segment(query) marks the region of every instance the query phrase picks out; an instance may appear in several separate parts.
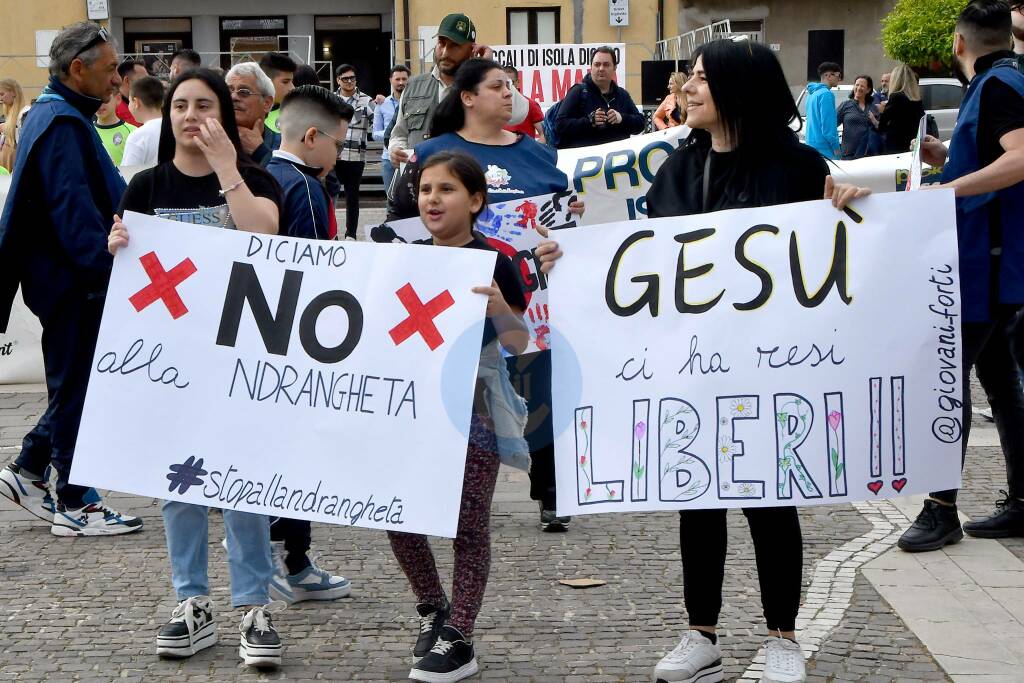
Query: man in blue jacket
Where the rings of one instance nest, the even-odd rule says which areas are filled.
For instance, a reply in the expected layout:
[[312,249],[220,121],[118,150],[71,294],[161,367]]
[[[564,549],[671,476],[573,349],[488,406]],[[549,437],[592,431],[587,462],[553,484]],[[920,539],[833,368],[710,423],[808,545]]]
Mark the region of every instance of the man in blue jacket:
[[[43,329],[42,345],[49,404],[37,427],[25,438],[20,456],[0,473],[0,493],[39,517],[52,519],[51,533],[60,537],[123,534],[141,529],[142,520],[119,513],[96,500],[90,489],[68,483],[112,261],[106,248],[107,234],[126,185],[104,150],[91,121],[102,102],[110,97],[120,84],[117,52],[106,30],[85,21],[65,28],[55,39],[50,50],[50,81],[26,117],[20,138],[14,174],[0,224],[0,330],[6,330],[15,294],[20,284],[26,305],[40,320]],[[58,473],[55,510],[44,475],[51,463]]]
[[554,124],[559,148],[568,148],[595,145],[626,139],[631,135],[643,132],[645,121],[628,92],[612,81],[617,65],[617,58],[612,47],[602,46],[596,50],[592,58],[591,70],[581,83],[571,88],[560,104]]
[[1009,6],[1001,0],[973,0],[959,16],[953,41],[955,69],[969,83],[947,153],[941,142],[929,135],[922,145],[922,159],[933,166],[944,166],[941,184],[924,187],[955,189],[962,323],[951,313],[947,324],[961,324],[963,373],[962,444],[965,456],[972,417],[969,377],[974,367],[991,406],[1007,468],[1008,491],[991,516],[961,525],[956,508],[957,490],[932,492],[911,528],[897,542],[904,551],[929,551],[960,541],[964,533],[979,538],[1024,537],[1024,402],[1019,369],[1012,356],[1009,329],[1024,305],[1024,156],[1024,78],[1009,47],[1011,22]]
[[841,149],[837,126],[836,103],[832,89],[838,86],[842,78],[841,67],[833,62],[823,62],[818,68],[820,81],[816,83],[809,83],[807,87],[806,112],[806,143],[817,150],[827,159],[835,159],[840,155]]
[[[346,139],[348,125],[355,111],[338,96],[319,86],[307,85],[296,88],[284,97],[280,111],[281,146],[274,152],[266,168],[282,187],[284,198],[280,221],[280,232],[294,237],[328,240],[336,239],[337,225],[331,200],[322,181],[334,169],[338,154]],[[269,587],[272,597],[289,602],[308,600],[331,600],[348,596],[351,584],[344,576],[334,576],[312,563],[307,554],[311,545],[311,526],[308,520],[279,518],[270,526],[276,571]]]

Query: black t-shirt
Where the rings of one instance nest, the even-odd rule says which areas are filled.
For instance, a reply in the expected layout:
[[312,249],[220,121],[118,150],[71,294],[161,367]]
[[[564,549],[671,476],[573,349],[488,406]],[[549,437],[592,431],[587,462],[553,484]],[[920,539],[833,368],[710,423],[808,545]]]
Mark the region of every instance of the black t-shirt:
[[[199,177],[188,176],[178,170],[171,160],[136,174],[132,179],[122,199],[119,212],[133,211],[187,223],[236,229],[225,198],[219,195],[220,183],[215,173]],[[280,210],[281,202],[281,191],[277,183],[269,173],[257,167],[244,167],[240,173],[252,195],[273,200]]]
[[[825,160],[815,149],[794,142],[770,156],[750,162],[746,161],[736,152],[719,153],[711,150],[709,142],[696,140],[674,151],[660,168],[646,197],[648,215],[652,217],[681,216],[728,209],[757,207],[819,199],[823,196],[825,178],[829,173]],[[703,175],[709,154],[711,159],[707,207],[703,197]]]
[[980,166],[984,167],[992,163],[1004,153],[999,141],[1002,136],[1015,130],[1024,128],[1024,98],[1013,88],[994,76],[983,84],[979,112],[977,140]]
[[[526,300],[513,264],[508,256],[498,251],[479,236],[475,234],[473,240],[461,247],[495,252],[497,256],[493,277],[506,302],[514,309],[522,312],[526,307]],[[483,347],[488,344],[498,335],[490,319],[487,318],[483,338]],[[489,286],[491,283],[481,283]]]

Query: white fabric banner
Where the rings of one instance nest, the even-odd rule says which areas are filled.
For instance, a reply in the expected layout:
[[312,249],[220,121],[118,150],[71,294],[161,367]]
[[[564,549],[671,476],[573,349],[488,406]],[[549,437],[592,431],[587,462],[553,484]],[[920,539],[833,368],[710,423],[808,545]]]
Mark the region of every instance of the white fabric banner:
[[[559,230],[577,226],[579,218],[568,211],[568,204],[577,198],[576,193],[566,192],[490,204],[477,220],[475,227],[495,249],[511,258],[527,300],[524,318],[531,332],[531,340],[524,354],[550,348],[550,312],[547,293],[547,278],[540,270],[535,250],[542,238],[537,229],[539,225],[550,230]],[[371,240],[378,242],[429,242],[431,238],[421,219],[416,217],[373,226],[368,229]]]
[[132,241],[116,255],[71,477],[75,483],[154,497],[277,516],[453,537],[456,531],[470,417],[469,411],[449,411],[446,395],[473,396],[487,299],[470,289],[491,282],[495,256],[476,250],[315,241],[204,228],[131,213],[123,217]]
[[558,514],[839,503],[959,487],[962,434],[958,264],[953,192],[893,193],[859,201],[850,214],[837,211],[826,201],[582,228],[558,234],[565,255],[550,276],[549,294],[559,337],[552,347]]
[[[686,125],[661,131],[631,137],[625,140],[597,146],[558,150],[557,166],[569,177],[570,186],[587,205],[587,211],[581,221],[583,225],[638,219],[646,216],[645,196],[653,181],[656,173],[669,154],[684,143],[690,130]],[[906,188],[911,162],[911,153],[877,156],[850,161],[829,161],[829,168],[836,180],[871,188],[874,193],[901,191]],[[941,170],[926,168],[923,182],[927,184],[939,182]]]
[[[32,384],[45,382],[40,343],[42,331],[37,318],[24,306],[20,290],[15,297],[6,332],[0,332],[0,385]],[[0,176],[0,211],[4,205],[11,181],[11,176]]]
[[[518,69],[520,77],[520,88],[525,96],[535,101],[545,109],[562,100],[573,85],[581,82],[590,71],[590,66],[595,50],[604,43],[582,44],[492,45],[495,61],[504,66],[513,66]],[[617,63],[615,79],[617,84],[628,89],[626,81],[626,51],[624,42],[608,44],[617,54]]]

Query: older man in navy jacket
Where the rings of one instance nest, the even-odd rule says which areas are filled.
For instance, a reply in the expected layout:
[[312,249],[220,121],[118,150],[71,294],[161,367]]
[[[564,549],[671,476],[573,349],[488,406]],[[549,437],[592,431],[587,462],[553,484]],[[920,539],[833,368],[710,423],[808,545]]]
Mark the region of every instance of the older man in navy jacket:
[[[26,117],[15,162],[15,171],[0,223],[0,329],[6,329],[15,294],[20,284],[25,302],[43,326],[42,344],[49,404],[37,427],[25,439],[20,456],[0,472],[0,493],[39,517],[52,520],[51,533],[59,536],[112,535],[141,529],[142,520],[119,513],[88,497],[91,490],[68,482],[112,260],[105,245],[113,215],[126,185],[104,150],[90,121],[100,105],[119,85],[117,52],[108,33],[94,23],[82,22],[65,28],[55,39],[50,50],[50,81]],[[51,462],[58,474],[55,506],[44,476]]]

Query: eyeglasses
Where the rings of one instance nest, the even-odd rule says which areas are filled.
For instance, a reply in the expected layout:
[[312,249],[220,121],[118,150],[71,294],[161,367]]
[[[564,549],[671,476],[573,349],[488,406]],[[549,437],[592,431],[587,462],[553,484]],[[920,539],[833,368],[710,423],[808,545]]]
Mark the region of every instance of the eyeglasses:
[[240,98],[244,99],[259,94],[249,89],[243,87],[239,88],[233,88],[229,87],[229,92],[232,94],[237,94]]
[[345,146],[345,140],[340,140],[334,137],[322,130],[316,127],[317,132],[325,136],[333,141],[337,153],[340,154]]
[[344,77],[339,77],[339,80],[343,82],[352,82],[356,81],[356,76],[346,76]]
[[106,29],[102,27],[100,27],[96,35],[90,39],[80,48],[76,51],[72,59],[76,58],[88,50],[102,42],[110,42],[110,36]]

